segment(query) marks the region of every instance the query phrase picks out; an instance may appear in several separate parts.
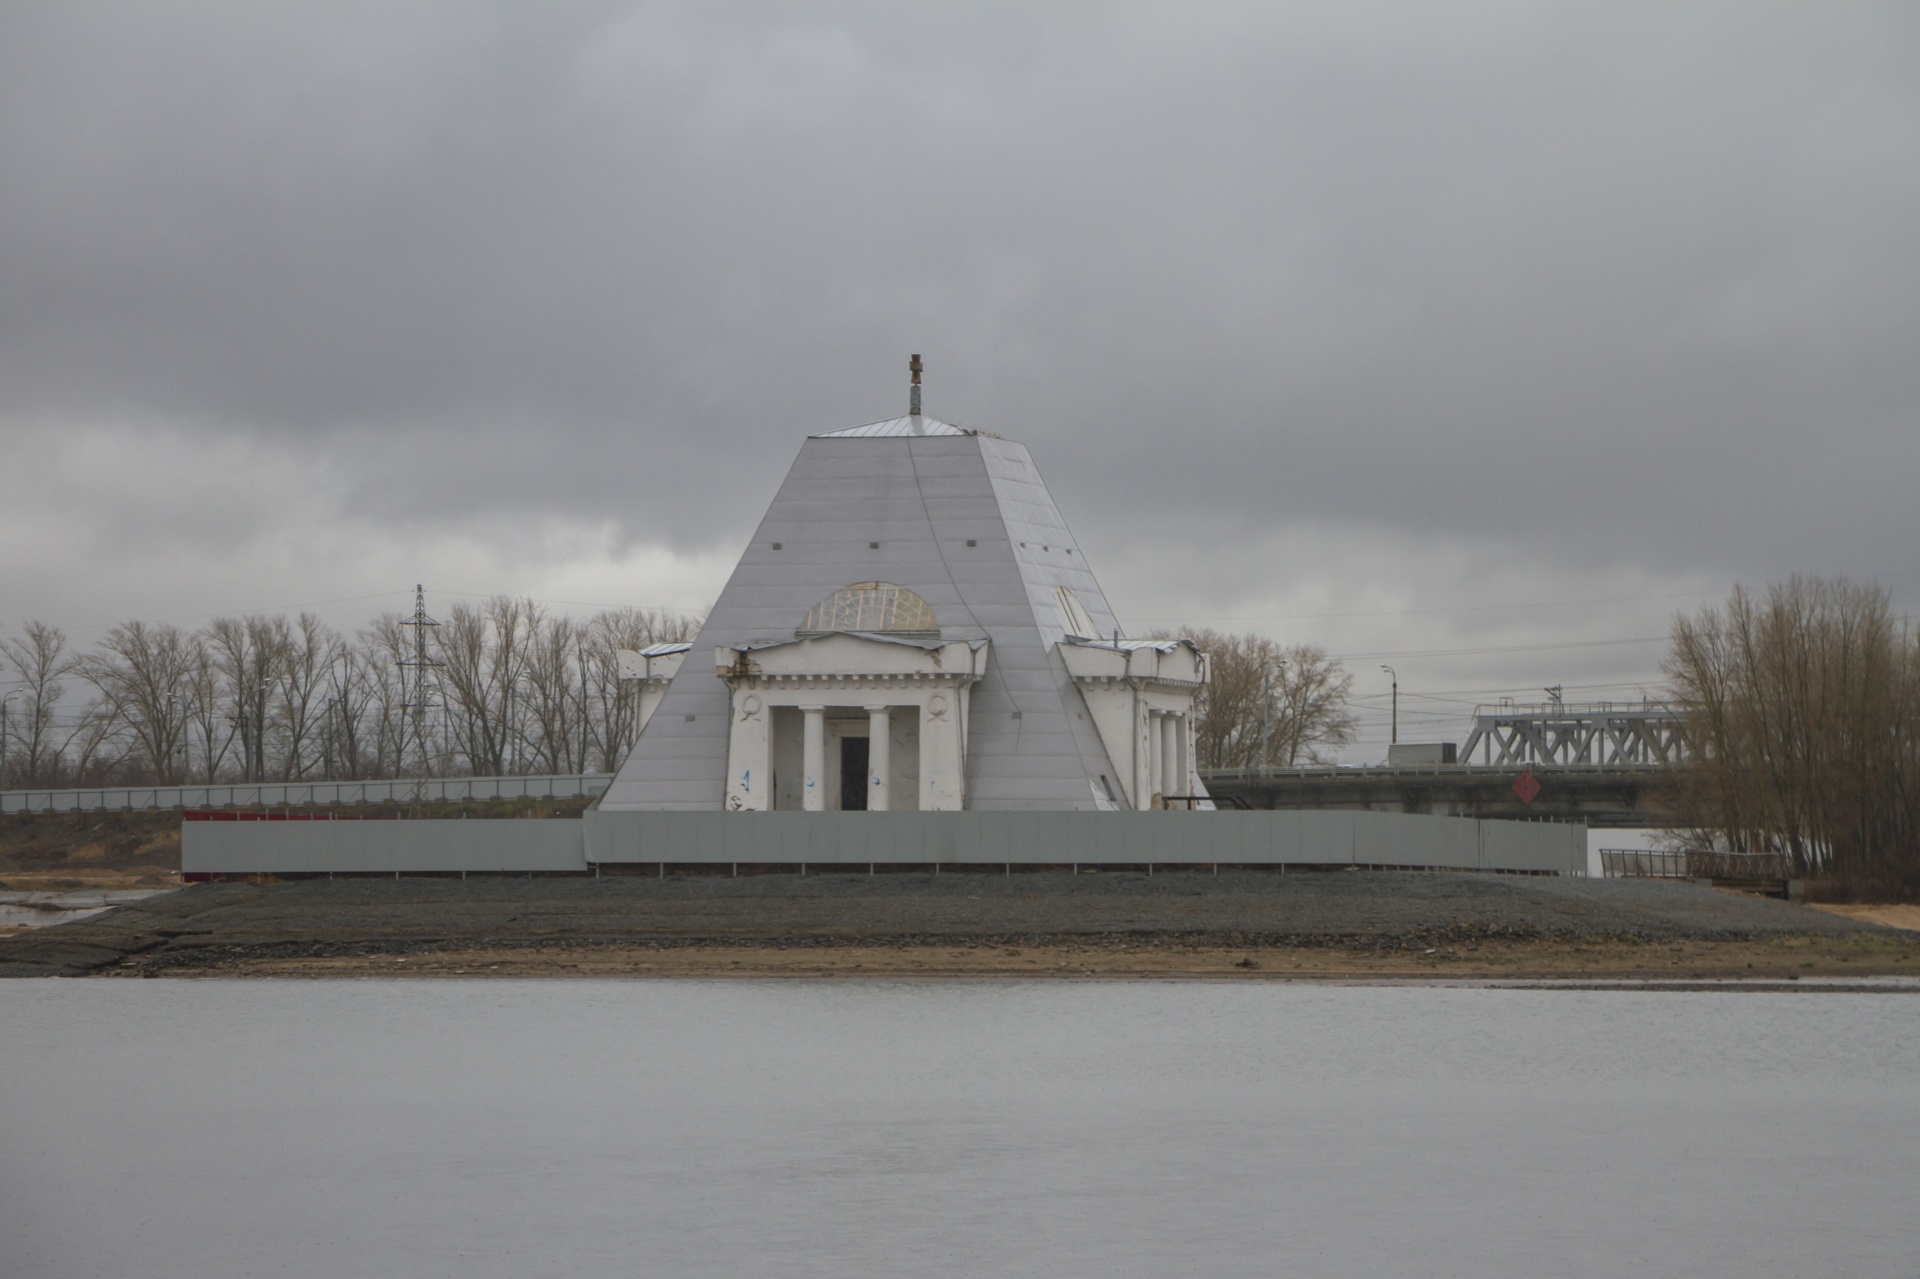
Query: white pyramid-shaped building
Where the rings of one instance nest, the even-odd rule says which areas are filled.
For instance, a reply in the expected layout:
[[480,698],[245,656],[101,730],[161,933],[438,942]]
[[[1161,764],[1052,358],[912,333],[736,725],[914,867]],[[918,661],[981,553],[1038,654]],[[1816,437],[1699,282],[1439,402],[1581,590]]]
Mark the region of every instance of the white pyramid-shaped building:
[[917,414],[808,438],[696,639],[684,655],[654,649],[641,658],[646,720],[629,758],[600,802],[602,810],[920,809],[1079,810],[1194,805],[1202,794],[1193,765],[1191,704],[1207,675],[1206,658],[1184,642],[1124,640],[1112,610],[1024,446]]

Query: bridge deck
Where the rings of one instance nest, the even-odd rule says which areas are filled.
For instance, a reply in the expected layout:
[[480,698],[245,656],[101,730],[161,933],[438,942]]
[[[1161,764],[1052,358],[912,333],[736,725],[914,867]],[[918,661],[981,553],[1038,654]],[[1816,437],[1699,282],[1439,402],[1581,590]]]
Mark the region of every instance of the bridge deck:
[[1201,775],[1209,792],[1223,806],[1263,809],[1351,809],[1497,819],[1581,821],[1592,827],[1642,828],[1671,825],[1677,770],[1657,765],[1605,766],[1589,765],[1533,766],[1530,772],[1541,788],[1531,802],[1523,801],[1513,786],[1527,769],[1517,766],[1436,765],[1416,767],[1377,766],[1304,769],[1204,770]]

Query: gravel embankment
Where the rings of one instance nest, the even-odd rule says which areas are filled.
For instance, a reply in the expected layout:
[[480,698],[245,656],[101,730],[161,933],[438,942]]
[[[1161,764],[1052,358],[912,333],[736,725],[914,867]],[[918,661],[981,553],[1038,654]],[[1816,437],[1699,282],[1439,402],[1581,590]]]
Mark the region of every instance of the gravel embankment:
[[1103,937],[1263,946],[1402,945],[1440,940],[1604,938],[1625,941],[1741,940],[1890,934],[1890,930],[1785,903],[1677,883],[1483,875],[1345,872],[1283,875],[1245,872],[1219,874],[837,875],[699,878],[315,880],[266,885],[201,885],[130,904],[85,920],[0,940],[0,975],[79,975],[133,962],[148,972],[221,959],[551,945],[832,945],[850,943],[917,945]]

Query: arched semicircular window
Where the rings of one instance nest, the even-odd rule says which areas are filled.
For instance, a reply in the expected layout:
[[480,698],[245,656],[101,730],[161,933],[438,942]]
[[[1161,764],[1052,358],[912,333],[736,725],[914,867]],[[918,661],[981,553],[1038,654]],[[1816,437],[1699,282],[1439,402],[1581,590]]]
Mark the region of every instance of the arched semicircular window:
[[924,634],[937,634],[939,628],[931,607],[915,592],[893,584],[880,582],[861,582],[841,588],[812,608],[799,629],[802,634],[820,634],[843,631]]

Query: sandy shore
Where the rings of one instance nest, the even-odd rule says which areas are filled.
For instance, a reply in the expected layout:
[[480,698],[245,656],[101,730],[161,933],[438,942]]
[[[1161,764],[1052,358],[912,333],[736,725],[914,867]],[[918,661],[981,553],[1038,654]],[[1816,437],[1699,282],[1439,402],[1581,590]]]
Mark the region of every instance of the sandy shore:
[[[1781,938],[1734,942],[1509,941],[1427,948],[1204,946],[1135,939],[988,945],[787,944],[783,945],[541,945],[443,948],[303,956],[209,955],[164,966],[165,975],[303,978],[487,978],[491,977],[1104,978],[1244,980],[1424,980],[1765,981],[1901,976],[1920,979],[1920,945],[1878,937],[1857,938]],[[106,970],[103,975],[144,976],[154,971],[138,963]]]
[[1920,904],[1833,904],[1815,903],[1813,909],[1845,918],[1902,930],[1920,932]]
[[1768,979],[1920,975],[1920,936],[1841,914],[1684,884],[1482,875],[1350,872],[1337,874],[865,875],[350,880],[192,886],[0,942],[0,976],[480,976],[1109,977],[1239,979]]

